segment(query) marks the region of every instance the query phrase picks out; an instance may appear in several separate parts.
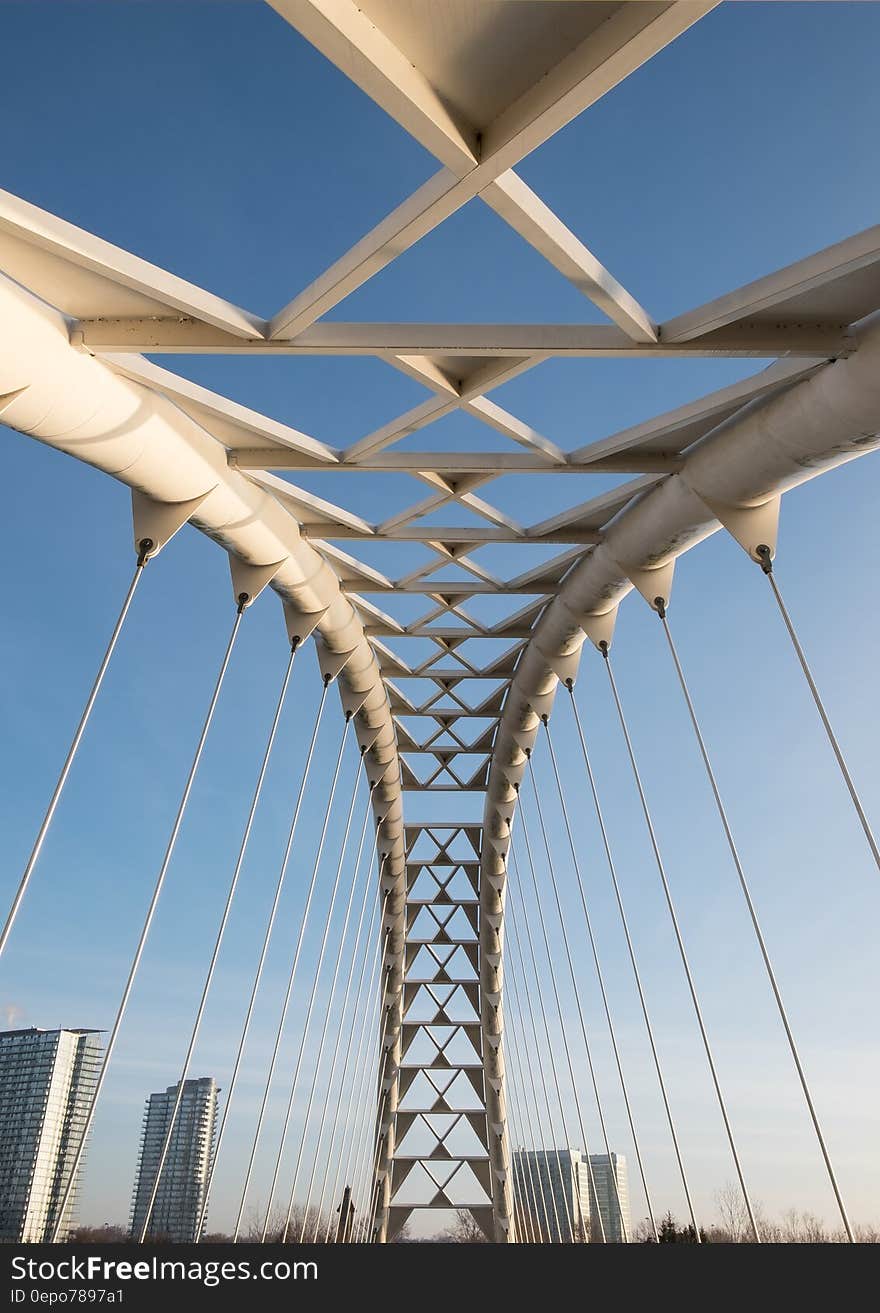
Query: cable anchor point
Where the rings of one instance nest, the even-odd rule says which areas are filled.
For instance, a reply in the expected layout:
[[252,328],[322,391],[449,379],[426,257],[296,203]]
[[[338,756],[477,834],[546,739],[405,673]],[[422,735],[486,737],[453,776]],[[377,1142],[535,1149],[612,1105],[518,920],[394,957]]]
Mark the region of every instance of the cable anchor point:
[[154,539],[146,537],[138,542],[137,566],[142,567],[146,565],[155,546]]

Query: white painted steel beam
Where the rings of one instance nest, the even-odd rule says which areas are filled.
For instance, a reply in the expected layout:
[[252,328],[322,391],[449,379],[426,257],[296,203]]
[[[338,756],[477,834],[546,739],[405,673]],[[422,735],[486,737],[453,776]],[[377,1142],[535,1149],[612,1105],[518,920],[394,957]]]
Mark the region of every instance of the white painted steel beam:
[[403,951],[405,886],[402,807],[395,729],[381,673],[359,618],[323,555],[301,537],[294,519],[269,492],[229,468],[223,446],[172,402],[70,346],[65,319],[7,278],[0,276],[0,395],[6,395],[2,422],[37,440],[86,462],[159,502],[180,503],[202,497],[190,521],[247,565],[278,565],[270,583],[292,615],[321,616],[316,627],[327,650],[348,655],[339,680],[363,701],[356,718],[373,743],[363,762],[368,775],[378,782],[372,794],[381,851],[387,854],[383,876],[388,892],[389,953]]
[[[637,341],[614,325],[535,324],[531,325],[488,324],[354,323],[326,321],[309,326],[293,338],[239,337],[201,321],[185,317],[135,317],[78,320],[72,331],[73,343],[94,354],[237,354],[374,356],[398,364],[401,357],[513,357],[526,368],[536,358],[645,358],[710,357],[757,358],[788,356],[819,359],[847,354],[853,347],[840,323],[823,321],[744,319],[708,334],[667,340],[662,330],[658,341]],[[472,387],[474,395],[496,383],[491,375]]]
[[270,336],[292,335],[311,324],[420,238],[478,194],[582,291],[638,337],[654,335],[649,317],[587,250],[517,177],[509,173],[513,166],[715,7],[714,3],[623,4],[492,121],[476,125],[449,114],[448,99],[438,95],[429,70],[418,70],[351,0],[269,0],[273,7],[446,166],[272,319]]
[[751,405],[721,425],[687,457],[681,472],[664,480],[617,518],[602,543],[572,569],[536,626],[509,689],[497,735],[484,816],[485,845],[483,871],[488,893],[483,910],[499,915],[508,822],[517,799],[515,787],[525,771],[525,748],[536,740],[541,714],[552,703],[562,662],[576,659],[594,619],[609,615],[632,588],[631,575],[663,567],[721,527],[708,505],[737,506],[759,505],[825,471],[880,447],[880,314],[857,328],[858,351],[851,357],[826,366],[779,395]]

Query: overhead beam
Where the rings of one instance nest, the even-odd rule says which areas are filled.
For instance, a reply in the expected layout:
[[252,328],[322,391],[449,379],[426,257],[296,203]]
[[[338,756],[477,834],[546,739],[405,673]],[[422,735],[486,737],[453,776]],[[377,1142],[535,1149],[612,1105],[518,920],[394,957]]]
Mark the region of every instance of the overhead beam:
[[[8,192],[0,190],[0,238],[6,236],[53,259],[52,271],[41,278],[39,268],[31,269],[32,278],[23,279],[17,268],[10,271],[17,281],[26,281],[44,299],[70,314],[79,313],[70,306],[84,295],[93,301],[98,293],[88,293],[82,282],[82,272],[95,275],[118,288],[162,305],[233,337],[259,337],[267,330],[265,321],[233,304]],[[52,283],[58,286],[53,296]]]
[[352,0],[268,0],[271,7],[389,114],[441,162],[462,172],[473,168],[479,157],[478,135],[473,125],[455,116],[428,80]]
[[340,459],[337,451],[316,439],[197,384],[138,356],[125,354],[120,356],[106,355],[104,359],[116,373],[143,385],[168,398],[228,448],[255,444],[270,452],[285,448],[308,469],[335,466]]
[[269,337],[289,338],[296,335],[326,314],[388,264],[399,254],[408,249],[462,207],[474,195],[449,169],[443,169],[425,183],[276,314],[269,324]]
[[511,174],[498,189],[497,179],[715,7],[719,0],[678,0],[674,3],[621,4],[613,14],[491,124],[471,125],[453,117],[429,80],[350,0],[269,0],[275,9],[446,166],[279,312],[270,323],[270,336],[288,336],[316,320],[442,221],[482,192],[490,205],[589,297],[595,292],[616,312],[611,316],[638,337],[651,332],[649,318],[550,211],[537,215],[529,189]]
[[[331,466],[333,473],[396,472],[451,475],[483,474],[498,477],[504,474],[535,473],[562,474],[598,473],[673,473],[681,466],[681,458],[653,451],[642,453],[629,449],[606,456],[599,455],[593,460],[586,455],[576,461],[567,460],[560,463],[522,452],[383,451],[356,462],[344,462]],[[281,448],[272,450],[265,447],[242,448],[228,452],[228,464],[239,469],[314,471],[317,465],[306,460],[296,452]]]
[[[664,323],[661,334],[667,342],[688,340],[724,329],[733,324],[772,314],[784,320],[786,303],[814,292],[819,292],[852,275],[861,275],[876,269],[880,261],[880,224],[846,239]],[[849,320],[861,317],[850,313]],[[876,302],[866,308],[876,308]]]
[[[526,624],[506,626],[502,635],[488,630],[476,629],[472,631],[462,630],[443,631],[463,641],[490,639],[497,641],[501,639],[526,639],[531,635],[532,627]],[[404,638],[435,638],[439,631],[428,628],[414,628],[403,631],[398,627],[380,622],[373,623],[367,622],[364,627],[368,636]]]
[[[351,524],[336,524],[323,520],[315,523],[304,522],[299,526],[302,536],[308,538],[324,538],[334,541],[345,539],[376,541],[408,541],[432,544],[436,542],[453,544],[514,543],[542,543],[549,542],[594,544],[602,539],[598,531],[573,528],[564,528],[535,536],[504,526],[477,526],[473,527],[404,525],[393,527],[382,533],[377,530],[364,531]],[[445,584],[434,584],[433,592],[445,592]]]
[[433,596],[441,592],[446,595],[469,597],[481,595],[499,596],[514,595],[553,595],[559,592],[559,585],[547,586],[537,586],[533,584],[490,584],[477,581],[454,581],[439,583],[406,582],[383,585],[377,581],[358,582],[357,589],[358,593],[388,592],[390,588],[397,593]]
[[570,282],[629,336],[638,341],[657,341],[658,329],[648,313],[529,186],[514,171],[508,170],[481,193],[481,199],[500,216]]
[[855,347],[842,324],[787,322],[740,321],[726,329],[684,340],[635,341],[616,326],[553,324],[480,324],[366,323],[324,322],[310,326],[293,339],[239,338],[202,322],[184,317],[164,319],[148,318],[79,320],[72,331],[72,342],[86,351],[104,353],[247,354],[373,356],[395,360],[404,355],[515,357],[527,364],[530,357],[721,356],[745,357],[796,356],[826,359],[848,354]]

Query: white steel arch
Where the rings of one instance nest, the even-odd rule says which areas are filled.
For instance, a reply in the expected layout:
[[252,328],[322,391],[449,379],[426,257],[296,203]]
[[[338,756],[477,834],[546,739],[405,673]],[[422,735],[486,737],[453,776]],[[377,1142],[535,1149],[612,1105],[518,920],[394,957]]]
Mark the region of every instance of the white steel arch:
[[[430,870],[440,892],[424,905],[451,905],[442,871],[455,868],[474,884],[454,904],[464,917],[480,917],[473,939],[453,945],[476,961],[479,986],[464,980],[476,1010],[488,1167],[477,1170],[495,1216],[474,1212],[500,1242],[514,1237],[503,1045],[503,924],[506,847],[525,757],[560,678],[574,677],[584,637],[609,639],[616,605],[631,587],[667,600],[673,559],[724,524],[751,553],[760,542],[774,547],[778,497],[784,490],[878,445],[880,378],[880,226],[660,324],[513,170],[517,163],[716,6],[710,2],[522,4],[487,0],[272,0],[272,7],[437,157],[439,172],[269,319],[262,319],[7,193],[0,196],[0,418],[10,426],[95,466],[205,531],[284,600],[289,635],[318,633],[326,671],[337,676],[364,745],[380,831],[388,940],[377,1194],[377,1237],[385,1240],[409,1211],[393,1203],[400,1072],[416,1025],[407,1020],[413,879]],[[486,203],[603,313],[608,323],[527,325],[321,322],[347,295],[465,204]],[[426,387],[425,401],[341,451],[174,375],[141,353],[371,355]],[[552,358],[720,356],[776,359],[769,369],[660,417],[569,452],[490,399],[491,390]],[[632,476],[614,489],[529,524],[517,523],[489,499],[492,481],[509,474]],[[379,524],[296,485],[296,475],[317,472],[338,479],[385,472],[403,473],[419,483],[421,498]],[[404,828],[404,792],[486,793],[481,855],[478,825],[449,826],[471,853],[453,858],[448,837],[433,833],[424,859],[415,847],[431,827]],[[459,410],[508,442],[505,451],[414,450],[396,445]],[[391,579],[355,556],[358,542],[415,542],[429,549],[429,562]],[[494,543],[561,547],[545,564],[503,578],[485,568],[479,551]],[[407,625],[380,609],[382,594],[423,595],[427,611]],[[484,594],[508,598],[513,610],[494,624],[473,618],[467,603]],[[504,650],[484,662],[466,653],[469,640],[503,641]],[[401,650],[408,638],[433,644],[431,656],[410,662]],[[436,525],[443,508],[466,509],[472,523]],[[494,690],[476,701],[466,695],[471,681],[490,681]],[[425,697],[407,694],[406,680],[425,681],[435,690]],[[462,577],[441,581],[450,564]]]

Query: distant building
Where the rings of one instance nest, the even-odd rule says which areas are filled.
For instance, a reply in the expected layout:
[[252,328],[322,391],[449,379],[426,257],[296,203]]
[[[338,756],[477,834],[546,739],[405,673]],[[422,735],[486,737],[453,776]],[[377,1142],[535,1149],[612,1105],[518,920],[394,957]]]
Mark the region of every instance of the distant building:
[[[60,1204],[67,1189],[74,1158],[82,1141],[86,1116],[96,1082],[101,1052],[100,1031],[74,1029],[42,1030],[33,1028],[0,1032],[0,1241],[35,1242],[51,1241],[56,1226]],[[81,1171],[78,1171],[58,1239],[65,1240],[74,1218]]]
[[594,1233],[598,1233],[598,1216],[602,1221],[607,1242],[628,1242],[631,1238],[631,1227],[626,1158],[622,1155],[612,1152],[610,1156],[598,1154],[589,1155],[593,1181],[590,1185],[590,1213],[594,1227]]
[[[212,1076],[186,1081],[147,1231],[148,1236],[183,1243],[193,1242],[205,1199],[216,1126],[218,1088]],[[164,1091],[150,1095],[146,1103],[138,1168],[132,1203],[131,1232],[134,1237],[140,1235],[148,1209],[165,1138],[174,1108],[179,1086],[175,1084]]]
[[608,1155],[590,1155],[589,1162],[581,1150],[568,1147],[531,1151],[519,1150],[513,1154],[514,1181],[518,1198],[527,1215],[526,1227],[538,1225],[546,1238],[553,1242],[584,1238],[601,1241],[603,1232],[607,1242],[628,1241],[631,1235],[626,1160],[622,1155],[612,1153],[610,1168]]
[[571,1148],[552,1148],[533,1151],[519,1150],[513,1154],[514,1180],[517,1192],[533,1227],[537,1224],[546,1239],[555,1242],[587,1239],[590,1227],[589,1193],[586,1162],[580,1150]]

